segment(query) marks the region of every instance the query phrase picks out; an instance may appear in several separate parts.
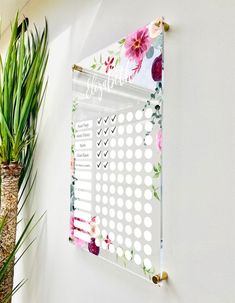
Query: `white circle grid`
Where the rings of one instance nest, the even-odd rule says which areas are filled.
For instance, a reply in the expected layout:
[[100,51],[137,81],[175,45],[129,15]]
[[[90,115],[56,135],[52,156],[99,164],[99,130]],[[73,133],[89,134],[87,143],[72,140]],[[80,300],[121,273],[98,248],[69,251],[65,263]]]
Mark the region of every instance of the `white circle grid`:
[[[96,132],[97,136],[95,145],[96,149],[95,154],[99,156],[100,152],[100,158],[96,158],[95,188],[95,213],[102,218],[99,221],[99,226],[103,239],[109,238],[112,244],[107,244],[106,240],[100,241],[98,238],[95,244],[112,253],[116,253],[119,258],[123,257],[128,261],[132,260],[137,265],[143,264],[147,270],[152,268],[152,264],[151,257],[153,253],[153,248],[151,244],[153,236],[151,230],[153,223],[153,193],[152,189],[153,181],[153,169],[155,145],[155,137],[153,124],[151,121],[153,110],[149,108],[144,111],[138,109],[134,112],[129,111],[117,114],[115,120],[106,118],[108,122],[104,125],[99,125],[100,131]],[[99,169],[97,163],[101,163]],[[97,144],[101,141],[102,144]]]

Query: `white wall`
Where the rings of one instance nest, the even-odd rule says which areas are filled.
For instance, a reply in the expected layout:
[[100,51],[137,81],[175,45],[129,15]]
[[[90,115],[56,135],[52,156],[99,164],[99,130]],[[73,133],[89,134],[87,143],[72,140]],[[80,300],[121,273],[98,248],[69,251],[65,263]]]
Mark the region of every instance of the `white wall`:
[[[23,13],[38,24],[42,24],[44,15],[48,18],[50,34],[49,84],[37,151],[36,162],[38,169],[38,176],[33,207],[41,211],[47,209],[47,217],[35,248],[24,261],[25,276],[30,280],[14,302],[53,303],[69,302],[74,303],[82,302],[89,303],[128,302],[143,303],[163,302],[172,303],[235,303],[235,251],[234,138],[234,122],[235,72],[234,65],[235,43],[235,4],[234,0],[175,0],[121,0],[115,1],[99,0],[30,0],[23,9]],[[89,254],[84,253],[68,243],[69,197],[69,188],[71,84],[71,65],[151,20],[162,14],[173,27],[166,37],[165,69],[164,174],[164,212],[165,268],[170,274],[169,282],[160,288],[139,279]]]

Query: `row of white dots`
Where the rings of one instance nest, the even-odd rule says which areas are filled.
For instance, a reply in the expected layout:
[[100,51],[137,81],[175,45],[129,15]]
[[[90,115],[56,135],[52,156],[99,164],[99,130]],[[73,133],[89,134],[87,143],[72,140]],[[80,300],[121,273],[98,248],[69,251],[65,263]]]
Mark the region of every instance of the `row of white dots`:
[[96,191],[100,193],[102,189],[103,194],[104,193],[108,193],[113,194],[118,193],[116,194],[123,195],[125,191],[125,193],[127,197],[132,197],[134,193],[134,196],[138,199],[143,197],[141,196],[144,196],[146,200],[151,200],[153,196],[152,191],[149,189],[145,189],[147,190],[143,191],[139,188],[137,188],[133,189],[129,186],[125,188],[122,186],[121,185],[117,186],[113,185],[113,184],[109,186],[106,184],[100,185],[102,184],[98,183],[96,185]]
[[[150,256],[152,253],[152,249],[150,245],[148,244],[143,245],[143,248],[139,241],[135,241],[134,243],[134,247],[135,251],[140,252],[141,252],[142,248],[145,254],[145,255]],[[121,235],[118,235],[116,240],[117,240],[118,245],[123,245],[124,243],[127,248],[131,248],[133,244],[132,240],[130,238],[126,238],[124,241],[123,238]],[[108,238],[113,242],[115,240],[115,236],[111,231]],[[101,240],[97,238],[96,241],[96,245],[99,246],[100,246],[101,243],[104,242],[107,244],[105,241],[99,241]],[[97,245],[98,244],[100,245]]]
[[134,155],[136,159],[140,159],[144,156],[147,159],[153,158],[152,157],[153,154],[152,149],[146,149],[144,152],[140,149],[135,150],[135,152],[132,151],[134,150],[128,149],[125,153],[122,148],[116,152],[115,150],[111,150],[110,153],[110,158],[113,159],[117,158],[122,159],[125,157],[128,159],[132,159]]
[[[120,161],[119,162],[111,161],[109,164],[110,170],[116,172],[116,170],[120,171],[120,172],[124,171],[124,169],[128,172],[132,172],[133,166],[136,171],[136,172],[140,172],[144,169],[145,172],[147,173],[151,173],[153,170],[153,166],[151,162],[147,162],[143,165],[141,162],[137,162],[133,165],[130,161],[126,162]],[[126,178],[129,180],[130,184],[133,180],[133,176],[131,175],[126,175]]]
[[[134,217],[134,221],[136,225],[140,225],[143,221],[144,226],[148,228],[150,228],[152,225],[152,221],[150,217],[145,217],[144,219],[139,215],[138,214],[133,216],[127,213],[125,216],[126,221],[129,223],[131,223]],[[123,226],[122,222],[117,222],[117,223],[113,220],[112,219],[108,220],[108,219],[104,217],[100,220],[100,224],[104,227],[110,226],[110,229],[115,229],[115,226],[119,232],[122,232],[123,230]],[[117,215],[118,219],[122,220],[124,216],[122,211],[117,211]],[[130,235],[132,231],[130,231],[129,226],[128,224],[127,224],[125,228],[127,234]],[[96,213],[100,213],[100,210],[99,212]]]
[[[137,228],[134,228],[133,232],[129,233],[129,235],[134,234],[135,237],[139,239],[143,236],[144,239],[148,242],[149,242],[152,240],[152,236],[151,232],[147,230],[143,232],[141,230],[139,227],[135,227]],[[115,236],[115,233],[111,231],[108,236],[111,241],[114,241],[116,237],[116,241],[121,245],[122,244],[124,240],[123,235],[117,234],[119,235]],[[104,229],[100,230],[99,227],[96,227],[95,235],[96,233],[96,238],[100,236],[100,234],[105,238],[107,237],[107,231]],[[119,232],[123,232],[123,224],[119,222],[118,225],[119,226],[118,230]],[[132,245],[132,240],[128,237],[127,236],[128,242],[129,240],[130,245],[126,244],[126,246],[131,247]],[[134,243],[134,246],[137,251],[138,250],[135,245]],[[110,233],[112,235],[112,239],[110,235]],[[140,242],[138,241],[137,241],[138,243]],[[129,228],[131,228],[130,226]],[[105,234],[106,236],[104,236]]]
[[136,162],[134,165],[133,163],[129,161],[125,163],[121,161],[117,162],[112,161],[111,163],[110,161],[110,169],[111,171],[115,171],[117,170],[121,172],[125,170],[125,171],[134,173],[133,172],[133,169],[138,173],[142,172],[144,166],[144,170],[147,172],[146,170],[148,170],[148,172],[150,172],[152,171],[152,164],[151,166],[151,170],[149,171],[149,167],[145,166],[140,162]]
[[136,120],[140,120],[144,118],[148,119],[152,117],[153,111],[151,108],[147,108],[145,111],[141,110],[137,110],[135,113],[131,112],[125,113],[127,114],[121,113],[119,115],[115,115],[115,113],[113,116],[99,117],[97,119],[97,124],[98,126],[103,125],[101,124],[108,125],[109,123],[113,124],[117,121],[120,123],[124,123],[125,121],[129,122],[133,121],[134,117],[135,117]]
[[[122,137],[117,139],[118,138],[112,138],[110,141],[110,147],[114,148],[114,147],[118,146],[119,147],[123,147],[125,144],[127,147],[131,147],[134,143],[137,147],[142,145],[143,143],[143,137],[141,136],[136,136],[135,138],[131,137],[128,137],[124,140]],[[145,137],[144,141],[145,145],[149,146],[153,143],[153,139],[151,135],[150,134],[146,136]]]
[[134,131],[138,134],[142,132],[144,129],[147,132],[151,132],[153,128],[153,123],[149,122],[151,121],[147,121],[145,122],[140,122],[135,125],[131,124],[123,125],[118,126],[117,129],[117,133],[120,135],[124,135],[124,133],[128,134],[132,134]]
[[[140,185],[143,183],[147,186],[151,186],[152,184],[152,177],[148,176],[143,177],[140,175],[132,176],[130,175],[126,178],[124,174],[120,173],[116,174],[115,173],[107,174],[105,171],[102,175],[100,172],[97,172],[96,175],[96,179],[99,183],[102,179],[102,181],[106,182],[110,181],[112,183],[116,181],[120,183],[122,183],[128,180],[124,180],[126,179],[130,179],[130,176],[131,176],[131,182],[129,181],[125,183],[129,184],[132,183],[134,180],[134,182],[136,185]],[[131,172],[133,167],[133,165],[131,162],[127,162],[126,165],[126,170],[129,172]]]
[[[106,206],[101,207],[100,205],[96,205],[95,210],[97,214],[101,214],[101,213],[105,216],[107,216],[109,213],[110,218],[114,218],[116,215],[118,219],[121,220],[125,217],[125,220],[128,222],[132,222],[132,221],[134,217],[134,222],[137,224],[141,224],[142,222],[142,217],[138,214],[137,214],[133,216],[131,213],[127,212],[124,215],[123,211],[119,210],[117,210],[117,211],[113,208],[108,209]],[[148,215],[152,213],[152,207],[150,203],[146,203],[144,206],[144,210],[147,215],[148,213]]]
[[[113,196],[109,198],[106,195],[102,196],[100,194],[96,194],[96,201],[97,203],[101,203],[101,201],[104,205],[109,203],[111,206],[115,206],[116,204],[120,207],[125,206],[129,210],[133,209],[137,211],[138,212],[142,211],[143,207],[143,206],[140,201],[137,201],[133,203],[130,199],[125,200],[125,204],[122,198],[115,199]],[[145,208],[144,208],[146,213],[151,213],[152,210],[151,205],[151,203],[149,207],[149,203],[146,203],[144,204]]]
[[135,113],[131,112],[129,112],[126,114],[122,113],[118,115],[117,119],[119,123],[124,123],[125,121],[129,122],[133,121],[134,117],[135,117],[136,120],[140,120],[144,118],[148,119],[151,118],[152,114],[153,114],[153,110],[151,108],[147,108],[145,111],[141,110],[137,110]]

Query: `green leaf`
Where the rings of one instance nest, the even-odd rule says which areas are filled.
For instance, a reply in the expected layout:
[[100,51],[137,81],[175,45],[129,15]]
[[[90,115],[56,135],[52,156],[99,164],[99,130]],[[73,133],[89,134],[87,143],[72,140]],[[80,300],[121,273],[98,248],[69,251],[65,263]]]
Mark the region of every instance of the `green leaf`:
[[24,148],[32,141],[35,135],[37,115],[41,104],[44,93],[43,85],[45,69],[47,64],[48,57],[47,44],[47,34],[48,30],[46,21],[44,31],[40,35],[35,25],[34,32],[25,33],[25,22],[22,23],[21,31],[17,33],[18,25],[18,13],[12,27],[12,32],[5,63],[1,63],[2,67],[0,71],[0,152],[1,162],[19,161]]
[[161,163],[159,161],[158,166],[158,170],[160,174],[161,171]]
[[125,38],[123,38],[117,42],[120,43],[118,44],[123,45],[125,42]]
[[19,121],[20,107],[20,103],[22,95],[21,93],[23,78],[23,65],[25,61],[24,60],[25,47],[24,34],[24,21],[22,24],[22,33],[20,38],[19,63],[18,81],[16,91],[17,98],[16,96],[16,102],[14,116],[14,133],[16,133]]
[[160,200],[157,192],[155,190],[154,195],[154,197],[158,200]]
[[148,59],[152,58],[154,54],[154,47],[151,46],[148,51],[147,50],[146,56]]
[[[46,19],[44,30],[40,34],[36,26],[32,31],[25,32],[25,25],[23,21],[21,31],[18,31],[18,12],[13,23],[10,41],[8,47],[6,58],[3,64],[0,55],[0,161],[7,164],[15,161],[22,166],[22,169],[19,181],[20,190],[19,195],[19,213],[29,198],[35,183],[36,175],[32,178],[34,152],[37,140],[37,125],[39,110],[44,99],[47,85],[47,81],[43,81],[48,60],[48,28]],[[42,215],[35,223],[35,215],[31,216],[19,237],[11,254],[5,259],[3,264],[0,268],[0,284],[11,267],[12,263],[16,264],[22,258],[33,243],[32,240],[22,252],[22,248],[26,240],[42,218]],[[26,282],[23,280],[17,284],[7,296],[4,302],[8,302],[12,295]],[[0,224],[0,238],[5,226],[5,219],[1,217]],[[18,218],[17,226],[24,221]],[[16,260],[16,254],[19,254]]]
[[120,57],[117,57],[115,61],[115,66],[117,66],[118,65],[120,61]]

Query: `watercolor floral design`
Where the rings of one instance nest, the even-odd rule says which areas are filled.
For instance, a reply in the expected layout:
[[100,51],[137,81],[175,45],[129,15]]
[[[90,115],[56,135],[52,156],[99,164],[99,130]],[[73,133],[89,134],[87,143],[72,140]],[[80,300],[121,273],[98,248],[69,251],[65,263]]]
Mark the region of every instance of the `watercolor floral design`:
[[148,28],[144,27],[140,29],[126,37],[126,39],[124,45],[126,50],[125,52],[125,56],[131,60],[133,60],[137,63],[142,62],[143,59],[151,44]]
[[147,52],[150,48],[151,42],[149,35],[149,31],[147,27],[144,27],[131,34],[126,38],[124,46],[126,50],[125,51],[125,56],[131,61],[135,61],[136,65],[133,69],[133,73],[129,76],[131,80],[135,75],[137,73],[140,71],[144,57]]
[[162,129],[160,128],[156,136],[156,147],[159,152],[163,151],[162,150]]
[[122,39],[117,42],[117,48],[114,50],[110,49],[109,51],[108,49],[108,54],[109,54],[107,58],[103,59],[103,56],[101,52],[98,57],[94,57],[93,59],[93,63],[91,64],[91,68],[94,70],[99,71],[103,69],[105,70],[105,73],[108,73],[109,71],[114,69],[121,61],[121,51],[125,42],[125,38]]
[[[110,75],[115,74],[115,70],[124,62],[130,62],[130,69],[127,76],[127,80],[133,80],[142,69],[146,61],[151,60],[151,67],[146,71],[154,82],[155,86],[150,94],[143,107],[143,112],[150,107],[153,111],[150,121],[153,125],[157,124],[159,129],[156,135],[155,147],[160,156],[162,151],[162,118],[163,90],[162,86],[164,65],[163,54],[163,39],[162,18],[159,19],[121,39],[109,49],[94,56],[90,68],[95,71]],[[71,215],[70,224],[70,240],[75,244],[82,247],[86,247],[89,252],[95,255],[99,255],[101,251],[102,247],[96,245],[98,240],[107,244],[108,251],[114,244],[111,240],[108,233],[105,238],[99,233],[95,215],[89,223],[91,228],[90,234],[91,238],[90,243],[86,243],[74,237],[74,230],[77,229],[74,225],[74,217]],[[158,185],[162,170],[161,164],[161,155],[159,160],[153,167],[153,177],[152,190],[155,198],[160,201],[160,189]],[[74,175],[74,145],[72,145],[72,156],[71,164],[72,174],[71,197],[71,202],[74,201],[74,183],[76,179]],[[120,258],[116,253],[116,258],[123,266],[127,266],[128,262],[133,262],[134,249],[131,249],[131,258],[127,259],[124,253]],[[145,276],[150,279],[156,273],[154,268],[146,268],[144,264],[141,264],[140,267]],[[76,112],[78,108],[78,102],[75,98],[73,101],[73,112]],[[74,138],[76,133],[72,124],[72,132]],[[71,213],[73,214],[73,204],[71,203]],[[145,136],[149,135],[152,132],[146,132]]]
[[114,57],[108,57],[106,61],[104,63],[106,67],[105,73],[106,72],[107,74],[109,70],[114,68],[114,64],[113,66],[114,61]]
[[158,37],[162,32],[162,18],[158,18],[157,20],[151,22],[148,26],[149,34],[150,38],[154,39]]
[[151,280],[153,275],[155,274],[155,270],[152,266],[150,269],[146,268],[146,267],[143,263],[142,265],[143,273],[147,276],[149,280]]
[[161,120],[162,116],[161,112],[162,98],[162,73],[164,68],[163,63],[163,32],[162,25],[163,19],[159,18],[148,25],[141,28],[118,41],[115,47],[113,47],[107,51],[108,55],[104,60],[105,52],[100,54],[94,58],[91,67],[94,70],[106,73],[106,74],[112,71],[121,64],[124,58],[135,63],[135,66],[131,68],[127,77],[128,82],[129,81],[133,80],[140,71],[144,60],[152,60],[152,64],[149,70],[151,77],[155,83],[155,87],[154,92],[151,93],[143,109],[143,111],[154,104],[154,110],[151,121],[153,124],[158,123],[162,127],[162,122]]
[[[96,216],[92,217],[91,221],[87,222],[81,219],[77,218],[76,218],[72,215],[71,214],[70,221],[70,241],[71,241],[76,245],[84,248],[85,247],[87,246],[88,251],[93,254],[98,256],[100,252],[100,246],[97,245],[96,240],[98,239],[100,243],[103,241],[107,244],[107,249],[109,249],[111,245],[112,244],[113,244],[108,234],[104,237],[100,234],[97,222],[96,221]],[[89,243],[79,239],[74,236],[74,230],[77,230],[90,235],[91,239]],[[74,226],[74,220],[76,220],[87,223],[90,225],[90,232],[80,229]]]
[[[157,164],[153,166],[153,173],[154,171],[153,179],[159,179],[159,178],[161,174],[161,164],[159,161]],[[160,201],[159,188],[158,186],[157,188],[157,186],[153,184],[152,187],[154,197],[159,201]]]
[[79,102],[77,98],[73,98],[72,107],[72,112],[76,112],[77,111]]
[[[112,49],[108,49],[107,54],[101,53],[95,56],[92,63],[90,67],[94,70],[103,72],[107,74],[113,70],[119,65],[121,64],[124,58],[130,61],[135,63],[135,66],[131,68],[129,75],[127,76],[127,80],[132,80],[138,74],[141,69],[142,65],[144,59],[151,59],[154,55],[155,49],[162,50],[162,25],[163,19],[159,18],[148,25],[141,28],[127,36],[118,41]],[[154,81],[161,81],[161,75],[162,55],[155,57],[152,67],[152,77]]]
[[151,71],[153,80],[156,81],[161,81],[162,79],[162,54],[160,55],[154,59],[154,61],[152,65]]
[[73,242],[74,244],[78,246],[83,247],[85,246],[85,242],[82,240],[74,236],[74,230],[77,230],[82,231],[74,226],[74,221],[75,219],[73,215],[71,215],[70,218],[70,236],[69,240]]

